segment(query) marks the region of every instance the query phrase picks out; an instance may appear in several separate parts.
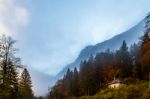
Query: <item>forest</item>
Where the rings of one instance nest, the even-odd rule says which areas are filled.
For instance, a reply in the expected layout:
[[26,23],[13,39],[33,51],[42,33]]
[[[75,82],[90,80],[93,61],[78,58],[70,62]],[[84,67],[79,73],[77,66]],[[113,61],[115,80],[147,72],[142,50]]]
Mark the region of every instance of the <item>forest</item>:
[[[54,87],[51,90],[48,95],[48,99],[149,99],[150,97],[150,89],[149,85],[150,77],[150,14],[148,14],[145,18],[145,30],[142,37],[139,38],[139,42],[137,44],[135,43],[130,46],[127,45],[126,41],[123,41],[122,44],[119,49],[115,51],[111,51],[111,49],[107,49],[106,51],[97,53],[95,56],[91,55],[88,60],[82,60],[79,68],[74,68],[74,70],[70,70],[69,67],[67,72],[64,76],[63,79],[58,80]],[[127,87],[118,89],[119,90],[110,89],[107,87],[110,82],[114,79],[114,77],[119,79],[123,81],[127,84]]]
[[21,64],[21,58],[16,55],[18,50],[15,46],[16,41],[12,39],[12,38],[8,36],[3,35],[1,36],[0,37],[0,99],[31,99],[35,96],[34,95],[32,91],[32,83],[30,75],[26,67]]

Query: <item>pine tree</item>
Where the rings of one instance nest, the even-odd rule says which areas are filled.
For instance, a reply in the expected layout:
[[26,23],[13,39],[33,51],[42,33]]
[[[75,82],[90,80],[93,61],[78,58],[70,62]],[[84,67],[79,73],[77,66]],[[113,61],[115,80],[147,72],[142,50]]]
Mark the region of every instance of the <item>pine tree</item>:
[[10,96],[12,99],[16,99],[18,96],[19,90],[18,77],[17,69],[9,59],[8,62],[8,82],[10,89]]
[[21,76],[21,78],[19,84],[20,92],[20,96],[24,99],[32,99],[33,98],[32,85],[31,78],[29,73],[27,69],[25,68],[22,73]]
[[82,95],[86,95],[87,93],[86,87],[87,89],[85,82],[86,84],[87,77],[86,73],[87,75],[87,70],[88,66],[87,68],[87,62],[85,61],[81,61],[80,68],[79,77],[80,75],[79,79],[79,83],[80,93],[78,94]]
[[140,51],[140,44],[135,44],[134,42],[134,44],[130,46],[130,56],[132,60],[132,76],[133,78],[137,78],[137,77],[141,79],[141,74],[142,76],[141,71],[140,58],[140,53],[139,55]]
[[74,96],[78,96],[79,94],[79,76],[76,66],[74,69],[73,75],[73,79],[72,84],[73,82],[72,86],[73,90],[72,91]]
[[120,67],[121,69],[121,74],[122,72],[121,76],[123,77],[127,77],[130,76],[131,72],[132,64],[131,58],[129,53],[127,45],[125,41],[123,41],[122,45],[118,51],[117,51],[116,55],[118,62],[118,66],[122,66]]
[[73,76],[73,72],[69,69],[67,71],[65,81],[66,79],[66,86],[65,84],[66,88],[67,96],[72,96],[73,94],[71,93],[73,93],[72,89],[73,85],[72,87]]

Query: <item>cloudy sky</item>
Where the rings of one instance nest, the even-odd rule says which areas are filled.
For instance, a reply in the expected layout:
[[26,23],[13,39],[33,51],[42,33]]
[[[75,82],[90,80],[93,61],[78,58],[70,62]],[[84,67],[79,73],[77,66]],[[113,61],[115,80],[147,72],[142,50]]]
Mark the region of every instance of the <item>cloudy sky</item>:
[[17,46],[20,49],[19,54],[22,58],[22,62],[29,67],[43,73],[53,75],[57,74],[65,65],[73,61],[78,55],[81,50],[87,45],[95,44],[110,38],[128,29],[136,24],[143,19],[145,15],[150,9],[150,0],[0,0],[0,33],[2,33],[13,36],[18,41]]

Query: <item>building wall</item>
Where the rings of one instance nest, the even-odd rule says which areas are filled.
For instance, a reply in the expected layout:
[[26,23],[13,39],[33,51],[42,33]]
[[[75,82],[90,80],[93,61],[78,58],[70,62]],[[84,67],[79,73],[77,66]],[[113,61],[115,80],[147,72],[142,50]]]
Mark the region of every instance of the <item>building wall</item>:
[[125,86],[125,84],[116,83],[114,84],[109,85],[109,88],[119,88]]

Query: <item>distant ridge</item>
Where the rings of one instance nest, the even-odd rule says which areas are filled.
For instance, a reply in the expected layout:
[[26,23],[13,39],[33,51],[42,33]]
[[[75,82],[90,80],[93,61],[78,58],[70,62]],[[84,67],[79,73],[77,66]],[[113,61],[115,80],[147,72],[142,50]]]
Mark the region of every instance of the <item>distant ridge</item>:
[[94,55],[99,52],[104,51],[109,48],[112,50],[114,50],[118,49],[121,45],[122,41],[124,40],[126,41],[128,45],[130,45],[134,43],[137,43],[139,41],[139,37],[141,37],[143,33],[144,29],[144,22],[143,20],[136,25],[125,32],[121,33],[118,35],[117,35],[110,39],[103,42],[97,44],[93,46],[88,46],[86,47],[82,50],[81,51],[79,55],[75,61],[69,64],[58,73],[55,78],[57,80],[63,77],[66,72],[68,68],[73,69],[76,67],[78,68],[80,64],[81,60],[83,60],[88,59],[90,55]]

